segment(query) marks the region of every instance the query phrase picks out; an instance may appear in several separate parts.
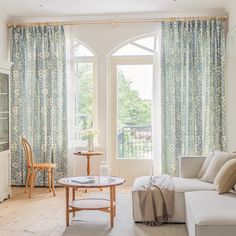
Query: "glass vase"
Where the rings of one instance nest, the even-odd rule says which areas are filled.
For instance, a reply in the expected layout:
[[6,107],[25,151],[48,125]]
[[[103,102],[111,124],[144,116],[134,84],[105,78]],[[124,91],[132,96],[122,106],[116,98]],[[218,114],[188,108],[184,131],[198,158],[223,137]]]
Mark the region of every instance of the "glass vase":
[[93,138],[89,138],[87,141],[87,149],[89,152],[93,152],[94,150],[94,145]]

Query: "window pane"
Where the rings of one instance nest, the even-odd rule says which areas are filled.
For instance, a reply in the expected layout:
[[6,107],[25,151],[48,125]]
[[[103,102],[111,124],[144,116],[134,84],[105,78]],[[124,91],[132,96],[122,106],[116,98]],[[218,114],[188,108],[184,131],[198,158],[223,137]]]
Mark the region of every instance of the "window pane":
[[112,55],[115,56],[123,56],[134,55],[132,56],[139,55],[152,55],[153,53],[144,49],[131,44],[129,44],[125,45],[125,46],[121,48]]
[[151,124],[152,110],[152,89],[153,67],[152,65],[118,65],[117,68],[117,142],[118,158],[138,158],[136,159],[145,158],[152,158],[152,128]]
[[93,106],[94,108],[93,99],[93,63],[89,62],[90,63],[77,63],[76,68],[77,73],[76,92],[76,98],[75,109],[76,113],[75,122],[75,137],[76,141],[82,140],[80,136],[80,132],[84,129],[92,128],[93,124]]
[[132,43],[127,44],[116,51],[113,55],[114,56],[124,56],[147,55],[153,55],[154,45],[154,36],[150,36],[152,37],[147,37],[137,40]]
[[148,37],[137,40],[134,42],[136,43],[151,50],[154,50],[154,36],[152,37]]
[[81,44],[78,44],[75,48],[75,56],[78,57],[92,57],[94,56],[92,52],[86,47]]

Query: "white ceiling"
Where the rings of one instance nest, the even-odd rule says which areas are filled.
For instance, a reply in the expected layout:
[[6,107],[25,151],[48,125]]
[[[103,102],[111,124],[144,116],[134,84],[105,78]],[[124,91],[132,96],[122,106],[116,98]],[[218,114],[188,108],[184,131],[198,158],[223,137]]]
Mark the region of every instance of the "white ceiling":
[[190,11],[194,11],[214,9],[224,9],[226,4],[227,4],[228,0],[160,0],[0,0],[0,10],[5,13],[9,16],[59,16],[80,15],[101,14],[124,13],[156,12]]

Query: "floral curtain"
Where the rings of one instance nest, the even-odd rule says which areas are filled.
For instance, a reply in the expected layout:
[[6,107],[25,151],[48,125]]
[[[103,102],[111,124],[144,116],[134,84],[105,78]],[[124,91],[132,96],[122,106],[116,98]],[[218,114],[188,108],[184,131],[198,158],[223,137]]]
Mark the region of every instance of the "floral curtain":
[[225,94],[224,66],[225,52],[224,22],[219,20],[194,20],[190,21],[162,22],[162,29],[161,58],[161,87],[162,121],[162,169],[163,173],[178,174],[179,162],[178,164],[179,157],[186,155],[204,155],[215,149],[226,149]]
[[[41,26],[37,27],[14,27],[11,32],[11,60],[13,64],[11,76],[11,143],[12,165],[12,185],[25,185],[26,165],[22,147],[20,141],[20,137],[24,136],[31,144],[36,162],[53,162],[58,163],[58,168],[55,173],[56,180],[67,174],[67,107],[65,57],[65,38],[63,26]],[[47,177],[44,172],[39,172],[36,181],[36,185],[47,185]]]

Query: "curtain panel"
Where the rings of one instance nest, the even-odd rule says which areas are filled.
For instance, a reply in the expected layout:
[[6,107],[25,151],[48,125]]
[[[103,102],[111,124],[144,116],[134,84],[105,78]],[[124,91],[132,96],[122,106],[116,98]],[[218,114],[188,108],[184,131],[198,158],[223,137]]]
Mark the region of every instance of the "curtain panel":
[[161,58],[161,101],[162,123],[161,127],[162,139],[162,169],[164,173],[173,174],[178,174],[179,170],[179,157],[186,155],[204,155],[213,150],[218,149],[222,150],[226,149],[226,131],[225,108],[225,86],[224,71],[225,47],[224,22],[219,20],[209,20],[207,21],[199,20],[188,21],[162,22],[162,29]]
[[[35,162],[53,162],[58,163],[58,168],[55,172],[55,180],[67,174],[67,94],[65,52],[65,38],[63,26],[40,26],[38,27],[14,27],[11,32],[11,43],[10,54],[13,64],[11,76],[11,144],[12,166],[12,185],[24,185],[26,174],[26,164],[20,140],[20,136],[24,136],[30,142],[34,154]],[[47,177],[43,172],[39,172],[36,181],[36,185],[42,186],[47,184]]]

